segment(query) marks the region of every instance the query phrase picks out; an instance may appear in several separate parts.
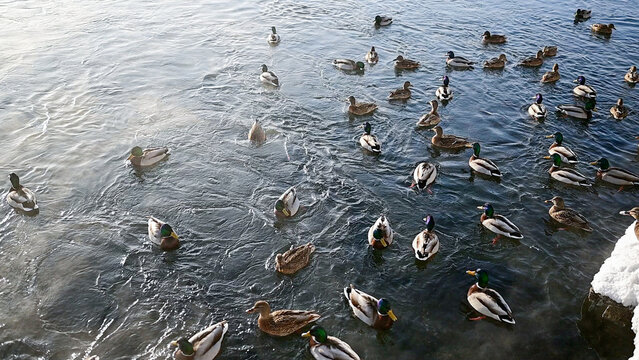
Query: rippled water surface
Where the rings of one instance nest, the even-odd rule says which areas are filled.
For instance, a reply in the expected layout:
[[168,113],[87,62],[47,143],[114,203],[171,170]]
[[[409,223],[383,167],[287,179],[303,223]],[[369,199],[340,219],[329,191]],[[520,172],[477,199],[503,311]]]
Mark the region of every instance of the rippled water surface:
[[[632,108],[639,109],[639,94],[622,81],[628,66],[639,63],[636,47],[639,29],[634,1],[593,1],[593,20],[573,25],[572,12],[584,3],[543,4],[527,1],[456,1],[411,3],[400,1],[270,1],[162,2],[29,0],[0,2],[0,170],[3,192],[9,191],[8,173],[15,171],[38,196],[41,210],[35,218],[16,213],[2,199],[0,225],[0,357],[4,359],[79,359],[95,354],[104,359],[165,359],[171,356],[170,341],[226,318],[230,325],[220,359],[311,359],[307,342],[294,336],[277,340],[258,331],[255,317],[244,313],[258,299],[268,300],[274,308],[313,309],[322,314],[321,324],[332,334],[350,343],[363,359],[597,359],[596,355],[575,326],[590,281],[630,221],[616,213],[637,204],[638,191],[599,185],[589,192],[549,182],[546,135],[561,129],[567,142],[584,161],[606,156],[614,164],[637,172],[637,111],[620,123],[611,119],[607,110],[619,96]],[[504,175],[501,183],[471,176],[467,163],[470,151],[454,154],[431,149],[431,131],[416,131],[413,124],[426,111],[445,70],[444,55],[449,49],[480,62],[504,52],[511,61],[504,71],[449,71],[456,99],[440,109],[444,131],[481,141],[484,155],[498,163]],[[479,267],[490,270],[491,284],[510,304],[517,322],[514,327],[466,320],[466,291],[474,280],[463,271]],[[588,124],[559,118],[553,113],[541,124],[527,117],[526,108],[535,92],[543,93],[547,106],[574,102],[571,80],[583,74],[598,91],[598,112]],[[399,319],[391,331],[377,333],[352,317],[340,291],[351,282],[368,293],[389,298]],[[348,118],[345,99],[350,95],[380,104],[378,112],[368,119],[384,146],[381,157],[368,156],[357,144],[363,120]],[[559,195],[590,219],[595,229],[591,236],[553,229],[543,200]],[[492,234],[480,229],[477,206],[487,201],[521,228],[525,239],[491,244]],[[280,276],[273,270],[275,254],[311,240],[318,248],[309,266],[294,276]],[[421,218],[433,213],[441,242],[440,252],[427,264],[416,263],[411,248],[412,239],[424,226]],[[170,222],[183,240],[180,250],[166,254],[150,244],[145,233],[149,214]],[[139,172],[124,163],[131,146],[170,146],[171,159],[151,169]],[[387,214],[397,234],[396,242],[384,252],[367,247],[366,231],[380,213]],[[432,194],[411,192],[409,175],[416,162],[434,161],[441,170]],[[271,211],[276,198],[289,186],[296,185],[304,211],[290,221],[277,221]],[[361,59],[372,44],[382,59],[360,76],[338,72],[330,64],[337,57]],[[545,45],[557,45],[560,53],[536,71],[513,66]],[[385,97],[407,79],[414,84],[413,98],[404,104],[388,104]],[[268,141],[260,148],[247,143],[247,132],[255,118],[266,128]],[[400,54],[423,63],[416,72],[395,73],[391,59]],[[266,88],[259,83],[259,67],[263,63],[280,76],[281,89]],[[587,27],[594,22],[615,23],[617,30],[609,40],[592,35]],[[486,29],[509,36],[505,46],[483,46],[479,40]],[[562,79],[556,85],[540,85],[539,78],[555,62],[559,63]],[[378,12],[395,17],[394,25],[376,31],[371,21]],[[280,46],[270,47],[265,39],[274,24],[283,38]],[[595,168],[582,162],[576,169],[594,177]]]

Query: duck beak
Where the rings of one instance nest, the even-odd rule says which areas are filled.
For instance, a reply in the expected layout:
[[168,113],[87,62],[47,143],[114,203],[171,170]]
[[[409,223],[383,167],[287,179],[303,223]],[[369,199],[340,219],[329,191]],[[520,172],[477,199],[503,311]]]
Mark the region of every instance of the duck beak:
[[545,156],[542,158],[547,159],[551,159],[551,157],[549,156]]
[[382,239],[380,239],[381,242],[384,247],[387,247],[388,246],[387,243],[383,237]]
[[467,274],[473,276],[477,275],[476,274],[476,271],[473,271],[470,270],[466,271]]
[[620,211],[619,214],[624,215],[630,215],[630,212],[628,211]]
[[282,212],[284,215],[288,217],[289,215],[290,217],[290,213],[287,209],[283,209]]
[[395,315],[392,310],[389,310],[388,312],[388,316],[390,317],[392,321],[397,321],[398,319]]
[[301,336],[306,338],[311,337],[310,331],[303,333]]
[[544,203],[550,203],[553,201],[551,200],[544,200]]
[[599,163],[596,161],[589,163],[592,165],[596,165]]
[[173,341],[169,344],[174,347],[178,347],[178,345],[177,341]]
[[574,83],[577,83],[577,80],[573,80]]
[[590,111],[597,112],[598,112],[598,109],[596,108],[594,108]]
[[131,160],[134,156],[133,154],[130,154],[127,159],[127,160]]
[[481,206],[477,206],[477,209],[484,210],[483,205],[479,205]]
[[178,235],[174,232],[171,233],[171,237],[172,237],[177,240],[178,239],[179,239]]
[[545,138],[554,138],[554,135],[546,135]]
[[253,313],[255,310],[254,306],[253,308],[246,310],[246,313]]

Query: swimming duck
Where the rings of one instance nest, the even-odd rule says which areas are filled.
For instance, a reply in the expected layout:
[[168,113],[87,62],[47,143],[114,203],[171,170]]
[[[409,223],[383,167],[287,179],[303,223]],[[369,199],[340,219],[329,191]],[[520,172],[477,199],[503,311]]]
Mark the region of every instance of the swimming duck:
[[365,132],[361,136],[359,141],[361,146],[365,149],[375,154],[381,154],[381,144],[375,135],[372,135],[371,132],[372,127],[371,127],[370,123],[366,122],[363,126]]
[[576,14],[575,12],[575,17],[581,19],[587,19],[591,17],[591,10],[581,9],[577,9]]
[[272,33],[268,35],[267,42],[270,44],[275,45],[273,44],[277,44],[280,42],[280,38],[279,34],[276,33],[276,29],[273,25],[272,29],[271,27]]
[[418,62],[408,59],[402,58],[404,57],[400,55],[394,59],[395,63],[395,67],[396,69],[409,70],[415,69],[419,67],[420,66],[419,62]]
[[615,106],[611,107],[610,112],[614,119],[621,120],[623,119],[628,115],[629,111],[627,107],[623,105],[623,99],[619,98]]
[[625,81],[631,84],[635,84],[639,82],[639,74],[637,71],[636,66],[632,65],[624,77]]
[[279,87],[279,80],[277,76],[273,72],[268,70],[267,66],[264,63],[261,68],[262,69],[262,73],[260,75],[260,79],[262,83],[268,84],[275,87]]
[[258,120],[255,120],[249,132],[248,137],[249,141],[253,142],[254,143],[259,144],[263,143],[266,139],[266,135],[263,129],[259,123]]
[[315,245],[308,243],[298,247],[292,247],[283,254],[277,254],[275,259],[276,265],[275,267],[277,271],[284,274],[291,275],[308,265],[311,255],[315,250]]
[[383,26],[387,26],[391,24],[393,20],[392,18],[385,16],[383,16],[377,15],[374,22],[376,27]]
[[500,322],[515,324],[515,320],[513,318],[511,309],[500,294],[495,290],[488,288],[488,272],[482,269],[478,269],[474,271],[466,271],[467,275],[476,276],[477,282],[469,288],[467,295],[467,299],[470,304],[481,316],[477,318],[471,318],[471,320],[480,320],[487,317],[494,319]]
[[561,168],[561,162],[562,164],[561,156],[557,153],[555,153],[550,156],[545,156],[544,159],[553,159],[553,165],[549,168],[548,172],[552,178],[563,183],[571,185],[584,187],[588,187],[592,186],[588,179],[584,175],[580,173],[575,170],[567,168]]
[[356,102],[354,96],[349,96],[348,100],[350,104],[348,110],[351,114],[361,116],[371,114],[378,108],[376,104],[372,103],[360,103]]
[[462,57],[456,57],[452,51],[448,51],[447,54],[446,64],[449,66],[456,68],[463,69],[472,69],[473,67],[474,62]]
[[414,239],[412,243],[412,246],[415,253],[415,257],[419,260],[426,261],[438,252],[440,244],[437,234],[433,231],[435,224],[434,218],[429,214],[424,220],[426,223],[426,229],[419,233]]
[[584,107],[578,105],[564,104],[556,106],[556,108],[562,115],[578,119],[587,120],[592,119],[592,112],[597,110],[595,107],[596,102],[592,99],[586,99]]
[[387,299],[381,298],[379,300],[357,289],[356,290],[352,284],[348,287],[344,288],[344,294],[355,316],[371,327],[380,330],[386,330],[392,327],[393,323],[398,320],[391,308],[390,303]]
[[506,42],[506,36],[502,35],[494,35],[489,32],[490,31],[485,31],[482,37],[482,42],[485,44],[501,44]]
[[333,66],[334,66],[341,70],[348,71],[359,71],[363,72],[364,70],[364,63],[360,61],[356,61],[348,59],[336,59],[332,61]]
[[538,93],[535,97],[535,103],[531,104],[528,109],[528,113],[532,118],[540,121],[546,118],[547,112],[547,110],[544,104],[542,104],[543,98],[542,94]]
[[410,98],[411,97],[411,93],[410,88],[412,85],[409,81],[406,81],[403,86],[403,88],[395,90],[391,92],[388,98],[390,100],[406,100]]
[[442,79],[444,84],[437,89],[435,94],[438,99],[443,102],[444,101],[448,101],[452,99],[453,98],[453,94],[452,90],[449,85],[449,80],[448,76],[444,76]]
[[438,103],[436,100],[432,100],[429,102],[431,109],[429,113],[422,115],[416,124],[416,126],[421,127],[430,127],[439,124],[441,120],[439,115],[437,111],[438,107]]
[[156,218],[151,216],[148,221],[148,234],[150,241],[159,246],[162,250],[167,251],[173,250],[179,248],[179,238],[170,225]]
[[213,360],[220,352],[223,339],[228,329],[228,324],[226,321],[222,321],[203,330],[194,335],[190,339],[184,338],[171,342],[172,346],[178,347],[174,354],[174,359],[179,360]]
[[259,329],[273,336],[287,336],[302,329],[309,324],[315,321],[321,317],[320,315],[311,311],[297,310],[279,310],[271,312],[270,305],[265,301],[257,301],[253,307],[245,312],[250,313],[259,312],[258,323]]
[[159,148],[153,148],[143,149],[138,146],[134,146],[131,150],[129,157],[126,159],[133,165],[139,167],[146,167],[154,165],[168,157],[170,154],[170,149],[165,147]]
[[563,135],[561,132],[557,132],[551,135],[547,135],[546,138],[554,138],[555,140],[553,144],[549,147],[548,152],[550,155],[557,154],[560,156],[561,161],[566,163],[575,164],[579,162],[576,155],[572,150],[567,147],[563,146],[562,141],[563,143]]
[[616,29],[614,25],[615,24],[607,24],[609,25],[603,24],[594,24],[591,26],[591,30],[596,33],[604,35],[611,35],[613,29]]
[[639,207],[634,207],[634,208],[628,211],[620,211],[620,213],[618,214],[624,215],[631,216],[636,220],[634,230],[636,238],[639,240]]
[[425,162],[420,162],[416,167],[413,172],[413,181],[411,185],[411,188],[416,186],[418,190],[428,189],[432,183],[433,184],[437,176],[437,168],[433,164]]
[[597,98],[596,97],[596,91],[590,86],[585,84],[586,80],[587,79],[583,76],[578,76],[578,77],[574,82],[579,84],[573,89],[574,96],[575,95],[581,97],[593,99]]
[[436,126],[432,129],[436,134],[431,138],[431,143],[436,147],[446,149],[457,150],[465,148],[471,148],[472,144],[464,138],[448,134],[443,136],[443,131],[440,126]]
[[12,186],[6,197],[6,200],[9,205],[14,208],[28,213],[37,211],[39,208],[37,204],[36,196],[31,190],[24,186],[20,184],[19,178],[17,174],[11,173],[9,177]]
[[370,64],[376,64],[378,61],[378,53],[376,52],[375,47],[371,47],[371,49],[366,55],[365,60]]
[[620,190],[622,190],[624,186],[628,186],[639,185],[639,175],[633,173],[627,170],[621,168],[615,167],[610,167],[609,161],[605,158],[602,158],[599,160],[591,163],[591,165],[598,165],[599,167],[597,172],[596,177],[602,180],[611,184],[621,186]]
[[502,69],[505,67],[505,63],[507,59],[505,54],[500,54],[499,57],[493,58],[484,62],[484,68],[489,69]]
[[497,236],[492,240],[495,245],[502,235],[514,239],[523,239],[520,229],[504,216],[494,213],[494,209],[492,205],[487,203],[482,206],[478,206],[478,208],[484,211],[480,219],[482,225],[489,230],[497,234]]
[[558,64],[555,63],[553,66],[552,71],[549,71],[545,73],[542,77],[541,82],[544,83],[556,82],[560,79],[560,75],[558,69]]
[[545,46],[542,50],[544,58],[545,57],[549,57],[556,56],[558,48],[556,47],[558,46]]
[[391,245],[393,241],[394,233],[387,218],[382,214],[373,225],[369,228],[368,235],[368,239],[369,245],[376,249],[383,249]]
[[545,203],[552,203],[553,205],[549,210],[549,214],[554,220],[563,225],[573,228],[589,232],[593,231],[585,217],[573,210],[569,208],[565,208],[565,204],[563,198],[558,196],[554,196],[551,200],[545,200]]
[[472,144],[473,152],[469,160],[469,165],[473,171],[482,174],[489,176],[499,177],[499,179],[502,175],[496,164],[492,161],[488,159],[479,157],[481,148],[479,143]]
[[299,210],[300,206],[300,202],[297,196],[296,191],[294,187],[291,187],[283,193],[276,202],[274,211],[277,216],[289,217],[293,217]]
[[543,52],[542,50],[539,50],[536,55],[535,57],[530,57],[526,58],[521,61],[520,65],[526,67],[538,67],[542,65],[544,61]]
[[360,358],[347,343],[335,337],[327,336],[325,329],[318,325],[314,325],[309,332],[302,334],[302,337],[310,337],[310,350],[313,357],[318,360],[360,360]]

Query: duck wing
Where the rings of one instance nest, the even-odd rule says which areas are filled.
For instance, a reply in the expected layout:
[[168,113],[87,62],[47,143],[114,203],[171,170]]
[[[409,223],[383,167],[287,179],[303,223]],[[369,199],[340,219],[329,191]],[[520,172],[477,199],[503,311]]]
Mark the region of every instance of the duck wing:
[[501,321],[513,324],[516,322],[513,320],[511,310],[501,295],[495,290],[487,288],[488,289],[480,290],[474,292],[468,296],[468,301],[476,310],[482,314]]
[[213,360],[219,353],[221,346],[221,342],[228,329],[228,325],[226,321],[221,322],[213,325],[192,336],[189,340],[194,346],[194,349],[198,360]]
[[348,301],[356,317],[357,317],[368,325],[372,327],[377,314],[377,299],[361,291],[354,288],[352,284],[350,286],[344,289],[344,294]]
[[560,210],[553,213],[552,216],[554,219],[563,224],[576,227],[581,228],[587,231],[592,231],[586,218],[572,209],[567,208]]
[[360,360],[360,358],[347,343],[335,337],[328,336],[326,342],[322,344],[315,346],[311,348],[311,352],[316,359],[323,360]]
[[481,223],[493,232],[512,238],[517,239],[522,239],[523,237],[518,227],[505,217],[501,215],[494,215],[494,218],[488,218]]

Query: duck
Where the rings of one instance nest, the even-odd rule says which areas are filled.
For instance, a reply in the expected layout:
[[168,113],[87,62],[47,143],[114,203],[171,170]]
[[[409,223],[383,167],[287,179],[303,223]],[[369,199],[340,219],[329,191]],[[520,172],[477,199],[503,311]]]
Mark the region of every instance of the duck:
[[549,210],[549,215],[557,222],[568,227],[588,232],[592,232],[593,230],[590,226],[586,218],[572,209],[565,207],[564,199],[559,196],[555,196],[549,200],[545,200],[545,203],[552,203],[553,205]]
[[363,125],[365,133],[361,135],[359,142],[361,146],[366,150],[372,153],[377,154],[381,154],[381,144],[379,140],[378,140],[376,136],[371,134],[371,125],[368,121]]
[[290,187],[279,197],[275,204],[274,211],[276,216],[287,217],[292,217],[296,215],[299,210],[300,206],[300,202],[297,196],[296,190],[294,187]]
[[411,93],[410,88],[412,85],[409,81],[406,81],[403,86],[403,88],[395,90],[391,92],[388,98],[390,100],[406,100],[410,98],[411,97]]
[[581,19],[589,19],[591,16],[591,10],[581,9],[577,9],[576,14],[575,12],[575,17]]
[[259,120],[255,120],[248,134],[248,139],[252,142],[257,144],[261,144],[262,143],[266,140],[266,136],[265,132],[258,121]]
[[489,31],[485,31],[482,37],[482,42],[485,44],[501,44],[506,42],[506,36],[502,35],[497,35],[491,34]]
[[616,31],[614,24],[598,24],[600,23],[591,25],[591,30],[596,33],[604,35],[610,35],[612,34],[612,30],[615,29]]
[[414,250],[416,259],[422,261],[426,261],[438,252],[440,247],[440,243],[437,235],[434,231],[435,222],[433,216],[429,214],[426,218],[422,219],[426,222],[426,229],[416,235],[412,243],[413,250]]
[[438,107],[438,103],[437,100],[432,100],[429,102],[431,109],[429,113],[422,115],[416,124],[417,127],[429,127],[434,126],[440,123],[441,119],[437,111]]
[[143,150],[140,146],[136,146],[131,149],[129,157],[126,159],[133,165],[137,167],[147,167],[152,166],[167,158],[170,154],[170,149],[166,147],[154,148],[148,148]]
[[489,230],[497,234],[497,236],[492,240],[495,245],[502,235],[514,239],[523,239],[523,235],[517,226],[515,225],[503,215],[495,214],[493,206],[487,203],[482,206],[478,206],[478,208],[484,211],[480,218],[480,221],[483,226]]
[[18,175],[12,172],[9,177],[12,187],[6,196],[6,200],[9,205],[15,209],[28,213],[34,213],[40,210],[39,209],[35,193],[26,187],[20,184],[20,180]]
[[440,148],[454,150],[458,150],[466,148],[471,148],[472,144],[464,138],[448,134],[443,136],[443,131],[440,126],[436,126],[432,129],[436,134],[432,137],[431,142],[433,146]]
[[636,221],[635,220],[634,232],[637,239],[638,241],[639,239],[639,207],[635,207],[630,210],[626,211],[620,211],[619,214],[623,215],[632,216]]
[[374,22],[375,26],[379,27],[380,26],[387,26],[391,24],[393,20],[391,17],[381,15],[377,15],[375,18]]
[[553,165],[549,168],[548,172],[552,178],[560,182],[571,185],[582,187],[591,187],[592,185],[589,181],[584,175],[580,173],[575,170],[567,168],[561,168],[562,161],[559,153],[555,153],[550,156],[545,156],[544,159],[553,159]]
[[159,246],[162,250],[167,251],[174,250],[178,248],[180,244],[178,235],[175,232],[170,225],[152,216],[148,219],[148,235],[151,242]]
[[279,87],[280,83],[278,77],[273,72],[268,70],[268,68],[264,63],[261,68],[262,72],[260,75],[260,78],[261,82],[275,87]]
[[560,79],[560,75],[558,69],[559,69],[558,64],[555,63],[553,66],[552,71],[546,72],[542,77],[541,82],[544,83],[556,82]]
[[271,312],[270,305],[265,301],[261,300],[256,302],[252,308],[245,311],[249,314],[259,312],[258,323],[259,329],[268,334],[281,337],[290,335],[300,330],[306,326],[318,320],[322,316],[312,311],[296,310],[279,310]]
[[409,59],[405,59],[401,54],[394,59],[395,63],[395,67],[396,69],[405,70],[412,70],[418,68],[420,65],[420,63]]
[[420,162],[416,167],[413,172],[413,181],[410,188],[415,187],[419,190],[429,189],[429,188],[434,182],[437,176],[437,168],[433,164],[426,162]]
[[629,71],[625,74],[624,79],[628,83],[633,85],[639,82],[639,73],[637,72],[636,65],[635,67],[634,65],[630,67]]
[[543,56],[545,57],[549,57],[556,56],[558,48],[556,47],[558,46],[544,46],[543,50],[542,48]]
[[348,59],[336,59],[332,61],[333,66],[334,66],[341,70],[348,71],[356,71],[363,72],[364,70],[364,63],[360,61],[356,61]]
[[467,274],[476,277],[477,282],[469,288],[467,295],[467,299],[470,304],[481,316],[479,317],[469,319],[471,320],[480,320],[488,317],[500,322],[511,324],[515,324],[511,309],[500,294],[495,290],[488,288],[488,273],[486,270],[478,269],[474,271],[468,270]]
[[365,59],[369,64],[375,64],[378,62],[379,58],[374,46],[372,46],[370,51],[366,54]]
[[388,220],[385,215],[381,215],[373,225],[369,228],[368,235],[368,239],[369,245],[376,249],[383,249],[391,245],[393,241],[394,233],[393,229],[392,229]]
[[556,108],[562,115],[573,118],[583,120],[588,120],[592,118],[592,112],[597,110],[595,106],[596,102],[592,99],[586,99],[584,106],[581,106],[569,104],[564,104],[556,106]]
[[500,178],[502,177],[500,170],[494,162],[488,159],[479,157],[481,148],[480,144],[476,142],[472,144],[473,152],[469,160],[469,165],[473,171],[485,175]]
[[280,38],[279,34],[277,34],[275,26],[274,26],[271,28],[272,32],[267,38],[267,42],[272,45],[278,44],[280,42]]
[[308,332],[302,334],[302,337],[306,337],[310,338],[309,342],[311,355],[317,360],[360,360],[360,358],[348,344],[341,340],[335,337],[327,336],[326,330],[322,327],[318,325],[314,325]]
[[526,58],[521,61],[520,65],[526,67],[538,67],[542,65],[544,61],[543,52],[542,50],[539,50],[536,55],[535,57],[530,57]]
[[610,108],[610,112],[613,118],[618,120],[622,120],[623,119],[628,115],[629,111],[627,107],[623,105],[623,99],[619,98],[616,103],[616,105],[615,105]]
[[171,345],[177,348],[174,354],[174,359],[179,360],[212,360],[219,354],[224,337],[228,330],[228,325],[227,321],[223,321],[210,326],[199,332],[188,339],[186,338],[171,342]]
[[447,54],[446,64],[449,66],[456,68],[463,69],[472,69],[473,67],[474,62],[462,57],[457,57],[455,56],[453,51],[448,51]]
[[452,90],[449,85],[449,81],[450,81],[448,76],[444,76],[442,79],[443,81],[443,85],[438,88],[437,89],[435,94],[437,98],[438,99],[443,102],[445,101],[449,101],[453,98],[453,94]]
[[578,76],[578,77],[574,82],[578,84],[574,89],[573,87],[573,94],[576,96],[585,98],[594,99],[596,98],[596,91],[590,86],[585,84],[586,80],[587,79],[583,76]]
[[624,186],[628,186],[639,185],[639,175],[633,173],[627,170],[621,168],[615,167],[611,167],[609,162],[606,158],[602,158],[597,161],[591,162],[591,165],[598,165],[599,167],[596,176],[599,180],[600,179],[605,182],[615,185],[619,185],[621,191]]
[[361,320],[367,325],[379,330],[386,330],[391,328],[394,322],[398,320],[391,308],[390,302],[387,299],[383,298],[378,299],[357,289],[352,284],[348,287],[344,288],[344,294],[355,316]]
[[277,254],[275,259],[276,265],[276,271],[284,274],[291,275],[308,265],[311,254],[315,251],[315,247],[311,242],[297,247],[293,247],[284,253],[282,254]]
[[348,100],[350,104],[348,110],[350,114],[361,116],[372,114],[379,107],[374,103],[360,103],[356,102],[355,96],[349,96]]
[[485,61],[483,67],[486,69],[503,69],[507,60],[506,55],[501,53],[498,57]]
[[560,156],[561,161],[566,163],[575,164],[579,162],[577,157],[575,153],[569,148],[563,145],[563,134],[559,131],[545,137],[548,138],[554,138],[555,140],[553,144],[549,147],[548,152],[550,155],[557,154]]
[[534,96],[535,102],[528,107],[528,114],[534,119],[540,121],[545,119],[547,115],[547,110],[544,104],[542,104],[543,100],[542,94],[538,93]]

